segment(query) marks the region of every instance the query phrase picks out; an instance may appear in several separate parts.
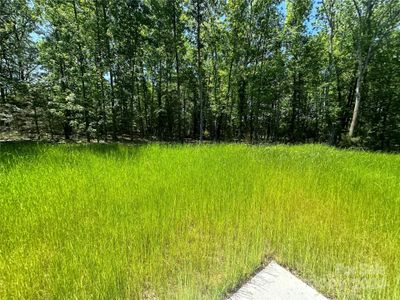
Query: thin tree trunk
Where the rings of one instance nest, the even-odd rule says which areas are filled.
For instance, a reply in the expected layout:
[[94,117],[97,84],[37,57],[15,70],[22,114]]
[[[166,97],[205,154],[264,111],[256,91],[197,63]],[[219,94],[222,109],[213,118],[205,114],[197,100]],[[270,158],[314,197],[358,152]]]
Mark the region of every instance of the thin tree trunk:
[[233,98],[231,95],[231,86],[232,76],[232,72],[234,61],[234,56],[233,56],[230,63],[228,78],[227,98],[227,104],[229,104],[229,121],[228,119],[230,129],[229,132],[230,132],[230,136],[233,136],[233,126],[232,122],[233,106]]
[[35,105],[33,108],[34,114],[34,119],[35,127],[38,141],[39,139],[40,141],[41,136],[40,138],[40,131],[38,121],[37,109]]
[[[89,113],[88,100],[86,96],[86,91],[85,80],[84,78],[85,74],[84,57],[81,43],[79,42],[77,43],[79,54],[79,65],[81,81],[82,92],[82,96],[84,105],[84,110],[85,130],[85,134],[88,142],[90,142],[90,138],[89,125],[90,124],[89,117]],[[76,1],[74,0],[73,2],[74,16],[76,24],[77,30],[77,34],[80,35],[80,29],[79,22],[76,5]]]
[[213,50],[213,82],[214,102],[216,103],[217,107],[217,114],[215,122],[214,136],[215,140],[220,140],[220,130],[221,126],[220,121],[221,121],[222,109],[220,101],[217,92],[219,87],[218,84],[219,81],[218,76],[218,55],[216,47],[216,43],[214,41]]
[[180,63],[178,47],[178,43],[177,22],[177,4],[176,0],[174,0],[173,3],[173,14],[172,18],[173,26],[174,48],[175,53],[176,75],[177,92],[178,102],[180,104],[180,108],[178,124],[178,131],[179,139],[181,140],[182,144],[184,140],[182,127],[183,127],[182,121],[183,117],[183,106],[181,96],[180,72]]
[[101,44],[101,39],[100,32],[101,34],[100,21],[100,15],[99,11],[98,0],[96,0],[95,3],[96,26],[97,44],[98,44],[97,55],[97,64],[96,66],[98,70],[98,78],[100,85],[100,94],[99,105],[101,113],[102,122],[103,122],[102,127],[104,140],[107,142],[107,134],[108,136],[107,127],[107,119],[105,105],[105,94],[103,72],[103,67],[102,58],[103,54]]
[[157,98],[158,112],[157,115],[157,126],[158,138],[162,140],[163,139],[162,120],[162,82],[163,78],[162,67],[162,62],[160,57],[159,59],[159,74],[158,79]]
[[[3,103],[6,103],[6,97],[5,90],[3,84],[4,83],[1,83],[0,90],[0,97]],[[3,71],[5,74],[5,68],[3,68],[3,63],[2,63],[5,58],[4,55],[5,57],[5,51],[3,51],[5,50],[1,51],[3,56],[3,58],[4,59],[0,59],[0,74],[3,74]]]
[[350,138],[353,137],[357,122],[360,107],[361,97],[361,93],[363,77],[368,65],[372,52],[372,44],[370,44],[367,54],[364,61],[362,61],[361,54],[361,47],[359,44],[358,55],[358,64],[357,79],[355,93],[355,101],[352,118],[348,134]]
[[116,116],[115,103],[114,82],[114,76],[112,62],[112,58],[110,42],[108,38],[107,32],[108,28],[108,19],[105,4],[104,6],[104,1],[102,1],[103,19],[104,23],[103,34],[106,39],[107,57],[109,69],[110,83],[111,100],[112,120],[112,137],[115,142],[117,139],[117,131]]
[[[71,112],[67,107],[64,111],[64,118],[65,118],[63,126],[64,136],[65,140],[67,141],[71,139],[72,129],[71,125],[70,124]],[[59,65],[60,78],[60,82],[61,92],[64,94],[67,88],[67,85],[65,81],[66,80],[66,76],[64,68],[65,63],[63,59],[61,57],[58,63]],[[56,25],[55,32],[55,36],[57,41],[60,41],[59,31]]]
[[199,136],[200,144],[203,140],[203,97],[202,76],[202,70],[201,49],[201,26],[202,20],[200,4],[200,0],[197,0],[197,4],[196,7],[197,13],[196,17],[197,21],[197,49],[198,71],[198,83],[199,95],[200,117]]
[[131,91],[129,107],[129,114],[130,112],[129,121],[130,133],[131,141],[133,141],[134,137],[134,129],[133,114],[134,104],[136,79],[135,70],[135,60],[134,58],[130,60],[131,66]]
[[147,133],[147,117],[148,113],[147,104],[147,97],[148,99],[147,92],[147,84],[145,76],[145,71],[143,61],[141,66],[142,70],[141,76],[142,80],[142,84],[143,100],[143,107],[144,111],[140,113],[141,115],[142,136],[142,138],[145,138]]
[[291,111],[290,128],[290,137],[292,143],[295,139],[296,118],[296,116],[297,112],[298,113],[297,109],[298,101],[298,83],[296,71],[295,71],[293,75],[293,91],[291,107]]
[[361,98],[362,78],[362,73],[360,69],[358,72],[356,87],[355,90],[355,102],[352,117],[351,123],[349,129],[349,137],[351,137],[353,136],[357,120],[359,111]]

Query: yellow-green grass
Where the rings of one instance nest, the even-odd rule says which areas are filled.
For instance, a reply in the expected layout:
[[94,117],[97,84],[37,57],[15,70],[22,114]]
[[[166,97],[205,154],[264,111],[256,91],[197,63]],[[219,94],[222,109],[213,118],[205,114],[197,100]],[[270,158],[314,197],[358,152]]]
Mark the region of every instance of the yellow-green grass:
[[2,145],[0,150],[0,299],[221,299],[250,275],[258,267],[272,258],[291,269],[326,295],[342,299],[400,299],[400,155],[345,151],[319,145],[292,146],[198,145],[156,145],[137,146],[115,145]]

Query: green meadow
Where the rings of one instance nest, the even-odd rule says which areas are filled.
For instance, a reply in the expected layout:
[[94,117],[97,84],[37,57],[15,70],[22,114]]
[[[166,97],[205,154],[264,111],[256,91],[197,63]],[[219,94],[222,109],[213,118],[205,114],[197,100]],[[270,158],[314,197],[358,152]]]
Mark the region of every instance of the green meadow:
[[341,150],[321,145],[287,146],[210,145],[70,145],[0,144],[0,299],[223,299],[258,268],[273,259],[288,268],[327,296],[339,299],[400,299],[400,155]]

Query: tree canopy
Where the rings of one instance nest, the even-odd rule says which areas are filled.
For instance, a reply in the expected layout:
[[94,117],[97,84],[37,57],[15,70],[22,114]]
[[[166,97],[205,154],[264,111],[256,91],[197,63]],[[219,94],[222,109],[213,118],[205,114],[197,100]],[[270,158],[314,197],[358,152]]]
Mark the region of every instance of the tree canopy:
[[192,139],[223,141],[276,142],[324,142],[336,145],[355,144],[373,149],[400,150],[400,0],[286,0],[180,0],[0,0],[0,129],[3,136],[16,134],[39,139],[131,140],[138,139],[181,141]]

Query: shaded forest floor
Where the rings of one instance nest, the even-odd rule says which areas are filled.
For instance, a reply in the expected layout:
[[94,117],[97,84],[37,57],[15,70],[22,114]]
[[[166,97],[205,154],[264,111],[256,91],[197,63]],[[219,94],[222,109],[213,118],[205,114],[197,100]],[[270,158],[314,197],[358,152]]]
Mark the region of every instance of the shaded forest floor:
[[27,143],[0,143],[0,298],[48,298],[215,299],[222,298],[250,276],[255,269],[273,258],[293,271],[325,294],[340,299],[354,298],[371,299],[400,299],[400,155],[345,151],[319,145],[288,146],[206,145],[170,145],[152,144],[139,146],[127,145],[38,145]]

